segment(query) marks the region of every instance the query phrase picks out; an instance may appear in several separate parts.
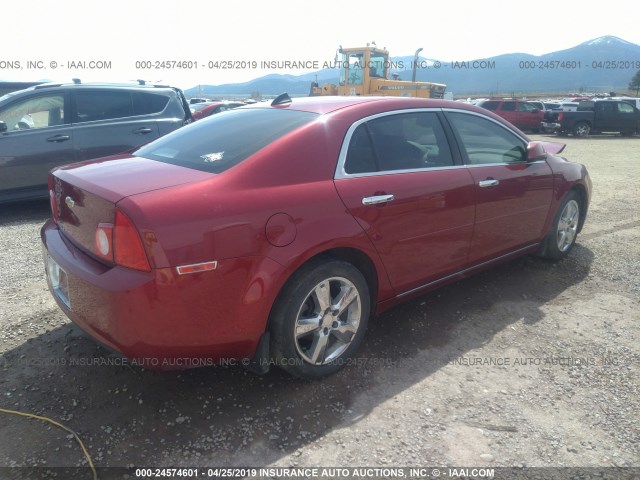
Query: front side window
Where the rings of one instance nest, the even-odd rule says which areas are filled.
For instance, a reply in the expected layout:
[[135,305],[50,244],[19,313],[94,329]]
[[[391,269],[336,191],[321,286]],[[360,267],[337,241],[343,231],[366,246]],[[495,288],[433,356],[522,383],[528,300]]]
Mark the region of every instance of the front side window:
[[521,112],[526,112],[531,113],[537,108],[533,105],[528,103],[519,102],[521,103],[518,103],[518,110]]
[[618,106],[618,110],[620,113],[627,114],[633,114],[634,112],[634,108],[630,105],[626,103],[618,103],[617,106]]
[[463,151],[467,154],[467,163],[471,165],[484,164],[521,162],[526,160],[526,142],[505,128],[488,119],[476,115],[448,112],[447,117],[459,137]]
[[356,128],[351,137],[344,168],[347,174],[354,174],[384,172],[452,166],[453,160],[445,134],[437,114],[433,112],[417,112],[388,115],[362,123]]
[[86,122],[128,117],[133,116],[133,108],[131,94],[127,91],[79,91],[75,93],[77,122]]
[[266,146],[295,129],[316,119],[319,114],[300,111],[290,110],[256,108],[256,109],[233,109],[222,115],[214,115],[173,132],[135,151],[133,155],[163,162],[213,173],[220,173],[236,165]]
[[501,110],[504,111],[516,111],[516,103],[511,101],[506,101],[504,102],[503,102]]
[[64,124],[64,95],[42,95],[19,101],[12,104],[0,110],[0,120],[6,123],[8,131],[24,130],[42,128]]

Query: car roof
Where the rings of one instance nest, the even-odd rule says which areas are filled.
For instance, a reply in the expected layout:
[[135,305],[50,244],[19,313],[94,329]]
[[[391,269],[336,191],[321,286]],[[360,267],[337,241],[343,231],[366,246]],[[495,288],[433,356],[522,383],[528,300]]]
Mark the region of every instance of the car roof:
[[[293,97],[290,102],[273,105],[267,102],[262,102],[245,106],[243,109],[268,108],[286,109],[303,111],[312,113],[323,114],[329,113],[349,107],[368,104],[377,103],[390,109],[431,108],[447,108],[466,109],[466,106],[462,106],[459,102],[449,100],[429,99],[410,97],[380,96],[321,96],[317,97]],[[468,110],[478,111],[473,106],[469,106]]]
[[37,91],[54,91],[61,88],[84,89],[123,89],[148,91],[161,89],[175,89],[168,85],[128,83],[73,83],[44,83],[11,93],[17,96],[19,96]]

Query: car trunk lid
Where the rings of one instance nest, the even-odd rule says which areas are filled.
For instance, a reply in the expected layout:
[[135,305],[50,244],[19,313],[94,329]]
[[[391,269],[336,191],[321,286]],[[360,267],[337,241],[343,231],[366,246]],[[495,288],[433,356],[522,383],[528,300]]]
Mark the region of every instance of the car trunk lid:
[[114,223],[116,206],[119,201],[129,196],[211,178],[212,174],[166,163],[127,155],[66,166],[54,170],[51,174],[50,185],[53,216],[60,229],[71,241],[84,250],[95,255],[95,241],[96,229],[100,223]]

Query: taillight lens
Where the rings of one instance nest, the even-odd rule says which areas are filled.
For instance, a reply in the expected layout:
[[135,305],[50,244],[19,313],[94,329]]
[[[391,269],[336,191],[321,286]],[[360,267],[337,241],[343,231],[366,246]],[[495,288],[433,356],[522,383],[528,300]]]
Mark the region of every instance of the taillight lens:
[[558,115],[558,121],[562,121],[564,117],[563,113],[561,111]]
[[151,270],[142,241],[138,232],[130,218],[120,210],[116,210],[113,234],[113,244],[114,260],[116,264],[130,268],[147,272]]
[[111,263],[115,263],[125,267],[143,271],[151,271],[150,266],[140,237],[137,230],[129,217],[120,210],[116,210],[114,223],[99,223],[95,232],[95,244],[94,249],[97,256]]

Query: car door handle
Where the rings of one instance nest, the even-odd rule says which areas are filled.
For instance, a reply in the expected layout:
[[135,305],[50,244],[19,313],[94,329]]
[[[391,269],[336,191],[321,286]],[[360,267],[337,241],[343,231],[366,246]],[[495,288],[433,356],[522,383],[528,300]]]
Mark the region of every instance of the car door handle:
[[132,131],[132,133],[137,134],[147,134],[152,132],[152,129],[147,127],[142,127]]
[[362,204],[365,205],[371,205],[385,203],[389,202],[393,200],[394,200],[394,195],[390,194],[386,195],[379,195],[367,197],[362,198]]
[[479,187],[484,188],[498,185],[499,184],[499,180],[493,179],[485,179],[487,180],[483,180],[478,183]]
[[58,143],[66,141],[70,139],[71,137],[68,135],[55,135],[55,136],[47,138],[46,141],[49,142],[53,142]]

